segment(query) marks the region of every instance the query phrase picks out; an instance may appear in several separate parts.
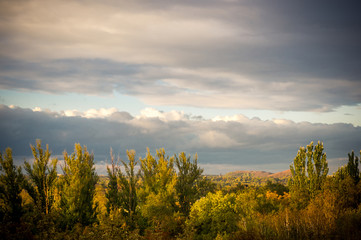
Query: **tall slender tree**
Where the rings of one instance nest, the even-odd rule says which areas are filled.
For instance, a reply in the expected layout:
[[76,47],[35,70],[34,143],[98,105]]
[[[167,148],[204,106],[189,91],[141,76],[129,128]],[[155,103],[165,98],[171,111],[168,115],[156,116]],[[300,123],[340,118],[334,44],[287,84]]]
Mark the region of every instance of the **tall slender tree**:
[[140,159],[140,168],[141,172],[140,176],[142,180],[142,187],[141,200],[145,201],[146,196],[150,194],[152,192],[156,192],[157,190],[156,176],[157,172],[157,162],[155,158],[151,155],[149,148],[147,148],[147,152],[145,157],[144,159]]
[[202,178],[203,169],[199,168],[197,164],[197,158],[198,160],[197,153],[194,157],[193,163],[191,160],[191,156],[187,157],[185,153],[181,152],[178,157],[175,154],[175,160],[178,171],[177,182],[175,187],[177,192],[178,197],[180,206],[180,210],[185,216],[189,215],[191,204],[197,200],[198,196],[198,185]]
[[313,142],[310,143],[307,147],[307,170],[309,181],[309,190],[310,190],[312,195],[313,195],[318,191],[321,189],[322,183],[326,178],[329,170],[328,167],[328,163],[326,159],[326,153],[323,152],[324,148],[323,143],[319,141],[317,145],[313,146]]
[[98,180],[98,177],[95,171],[94,162],[94,156],[88,152],[86,146],[82,148],[80,144],[75,144],[75,151],[70,156],[65,150],[64,155],[63,177],[60,186],[60,192],[61,202],[60,206],[64,217],[66,226],[71,227],[76,223],[80,223],[83,225],[88,225],[93,223],[96,221],[97,211],[97,204],[94,204],[95,186]]
[[7,222],[19,222],[20,218],[23,214],[22,205],[22,199],[20,195],[24,181],[24,177],[20,166],[16,167],[13,162],[12,152],[11,148],[7,148],[4,155],[0,154],[0,169],[1,173],[0,178],[0,198],[4,203],[1,207],[2,219],[0,220]]
[[113,152],[111,147],[110,151],[111,161],[111,167],[110,169],[108,165],[107,167],[107,171],[109,179],[106,194],[105,194],[107,199],[106,206],[107,212],[108,214],[113,210],[117,209],[121,207],[120,198],[120,194],[118,184],[117,172],[119,171],[119,167],[117,163],[115,162]]
[[321,188],[323,182],[326,178],[328,173],[328,164],[326,158],[326,153],[323,152],[323,143],[319,142],[315,147],[312,141],[306,148],[302,147],[299,150],[294,160],[293,165],[290,165],[290,168],[292,176],[289,181],[290,190],[292,195],[296,198],[306,197],[306,199],[310,196],[314,196]]
[[[354,180],[355,184],[356,184],[360,181],[360,177],[359,162],[360,161],[358,157],[356,156],[355,155],[353,150],[350,155],[350,153],[348,153],[349,160],[346,167],[347,174]],[[360,152],[360,157],[361,155],[361,150]]]
[[118,177],[118,181],[120,189],[119,195],[120,197],[120,203],[122,208],[123,214],[127,217],[128,223],[131,228],[135,228],[135,217],[138,204],[137,187],[139,176],[135,171],[135,167],[137,163],[135,159],[136,152],[133,150],[127,151],[128,164],[122,160],[121,161],[123,165],[125,170],[125,174],[124,175],[119,167],[117,173]]
[[146,158],[141,159],[141,176],[143,180],[143,185],[141,189],[143,194],[142,197],[141,209],[142,215],[148,219],[154,229],[157,229],[169,234],[174,234],[176,227],[171,224],[175,222],[174,213],[175,215],[177,209],[176,204],[176,193],[175,189],[176,179],[176,174],[174,168],[174,159],[165,155],[165,150],[162,148],[158,150],[155,159],[150,153],[148,148]]
[[32,165],[26,161],[24,163],[24,167],[29,177],[30,183],[26,185],[29,194],[33,199],[36,204],[40,209],[43,213],[48,214],[54,202],[54,197],[55,183],[57,176],[57,171],[56,169],[58,160],[57,158],[50,160],[51,152],[49,151],[49,147],[47,144],[46,146],[45,152],[41,145],[41,140],[37,139],[36,142],[36,146],[30,145],[34,157],[34,161]]

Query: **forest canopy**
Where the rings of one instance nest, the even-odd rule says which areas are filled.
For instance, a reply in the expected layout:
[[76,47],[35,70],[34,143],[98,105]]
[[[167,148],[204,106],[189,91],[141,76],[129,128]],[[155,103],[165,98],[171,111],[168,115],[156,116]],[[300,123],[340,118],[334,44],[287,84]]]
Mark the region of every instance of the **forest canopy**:
[[110,153],[111,164],[107,168],[107,176],[98,176],[95,170],[94,154],[89,152],[86,146],[76,143],[72,153],[63,152],[64,160],[61,164],[57,158],[52,158],[49,146],[43,146],[41,140],[37,140],[35,145],[29,145],[34,158],[33,162],[25,161],[22,166],[15,166],[10,147],[0,154],[0,234],[8,239],[209,239],[357,239],[361,234],[359,226],[361,219],[361,186],[359,165],[360,157],[352,151],[348,155],[348,163],[340,168],[334,174],[329,173],[327,158],[322,142],[312,143],[299,149],[290,167],[290,176],[277,178],[255,176],[249,173],[227,174],[223,176],[207,176],[203,174],[203,169],[199,167],[197,153],[193,156],[183,152],[167,156],[165,149],[157,149],[153,156],[148,148],[146,155],[138,157],[134,150],[127,150],[127,159],[123,160],[115,157],[111,148]]

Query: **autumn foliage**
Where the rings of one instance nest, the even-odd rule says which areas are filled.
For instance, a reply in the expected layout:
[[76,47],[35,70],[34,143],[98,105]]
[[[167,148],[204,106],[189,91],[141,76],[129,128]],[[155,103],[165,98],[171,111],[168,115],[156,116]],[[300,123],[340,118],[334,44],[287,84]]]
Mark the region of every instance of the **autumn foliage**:
[[257,176],[244,172],[222,176],[203,176],[203,170],[198,166],[197,155],[192,157],[183,152],[169,156],[164,149],[158,149],[153,156],[148,148],[145,156],[137,158],[135,150],[127,151],[127,161],[116,158],[111,150],[110,154],[111,162],[107,169],[107,176],[97,176],[94,155],[88,152],[86,146],[75,144],[73,153],[64,152],[64,162],[52,157],[48,145],[44,150],[39,139],[35,145],[30,145],[34,158],[33,162],[24,161],[24,166],[15,166],[10,147],[0,157],[0,234],[5,239],[358,239],[361,234],[361,186],[359,166],[360,159],[352,152],[348,154],[349,162],[332,175],[328,173],[327,157],[321,142],[300,148],[290,167],[291,175],[288,179]]

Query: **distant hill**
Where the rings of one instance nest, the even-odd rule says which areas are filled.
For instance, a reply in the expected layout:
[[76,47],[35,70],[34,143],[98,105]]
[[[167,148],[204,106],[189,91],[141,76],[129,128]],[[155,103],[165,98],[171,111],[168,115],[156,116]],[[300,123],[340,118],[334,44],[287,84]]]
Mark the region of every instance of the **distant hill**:
[[249,176],[261,178],[269,177],[273,173],[262,171],[233,171],[235,172],[230,172],[225,175],[227,177],[239,177],[247,175]]
[[250,176],[258,178],[286,178],[291,176],[291,174],[290,170],[285,170],[285,171],[274,173],[263,171],[236,171],[225,174],[226,177],[237,177],[246,176]]
[[276,173],[270,175],[269,177],[276,178],[287,178],[291,176],[291,172],[290,169]]

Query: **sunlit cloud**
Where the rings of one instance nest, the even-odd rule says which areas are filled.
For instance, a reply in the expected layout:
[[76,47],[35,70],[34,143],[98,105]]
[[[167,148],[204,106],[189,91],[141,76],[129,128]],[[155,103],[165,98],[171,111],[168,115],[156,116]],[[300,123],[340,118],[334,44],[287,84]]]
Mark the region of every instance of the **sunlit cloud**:
[[[111,146],[116,152],[122,152],[122,159],[127,158],[124,154],[126,149],[135,149],[140,157],[144,155],[148,146],[152,151],[164,147],[169,155],[183,151],[192,155],[198,152],[200,164],[225,164],[236,165],[241,167],[252,166],[264,167],[273,171],[287,169],[296,154],[299,147],[307,145],[311,141],[323,141],[327,155],[330,159],[344,158],[351,150],[358,149],[361,145],[360,138],[361,128],[346,124],[314,124],[306,122],[298,123],[284,120],[264,121],[256,118],[250,119],[240,116],[221,116],[217,120],[199,119],[195,120],[176,111],[162,112],[155,109],[146,109],[137,117],[124,112],[115,112],[111,109],[105,110],[99,109],[95,111],[98,115],[86,115],[87,111],[80,113],[76,116],[67,116],[63,113],[24,109],[17,107],[10,108],[1,104],[0,111],[0,129],[3,137],[0,143],[0,148],[12,147],[15,155],[22,155],[30,154],[29,144],[34,143],[36,139],[42,139],[44,144],[48,143],[54,154],[59,156],[64,150],[73,151],[74,143],[79,143],[87,146],[89,151],[94,151],[97,163],[109,159],[109,150]],[[329,163],[333,170],[342,163],[333,161]],[[112,111],[112,115],[106,115]]]

